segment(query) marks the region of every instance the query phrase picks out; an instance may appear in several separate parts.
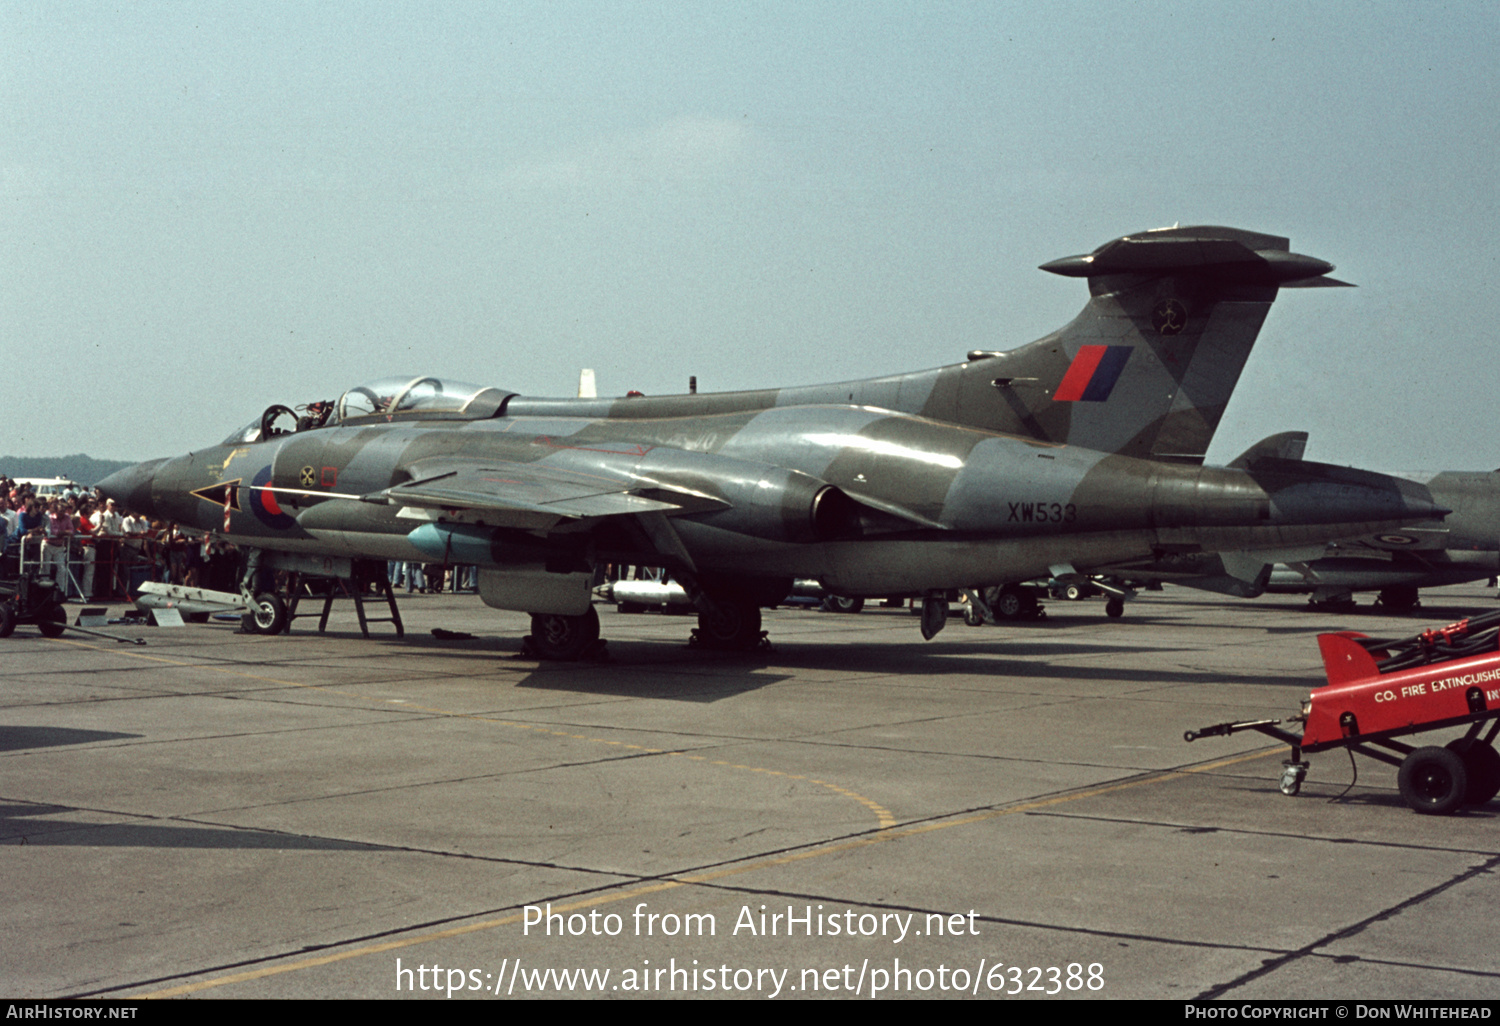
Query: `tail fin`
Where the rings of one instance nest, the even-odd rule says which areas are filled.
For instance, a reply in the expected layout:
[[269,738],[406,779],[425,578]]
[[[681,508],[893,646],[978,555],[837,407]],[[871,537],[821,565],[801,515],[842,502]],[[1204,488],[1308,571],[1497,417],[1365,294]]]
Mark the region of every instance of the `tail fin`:
[[[1086,255],[1063,258],[1041,266],[1052,274],[1088,278],[1091,299],[1070,324],[1037,342],[1004,352],[971,352],[952,419],[1131,456],[1201,463],[1278,288],[1346,284],[1326,277],[1333,265],[1289,251],[1289,239],[1223,227],[1203,226],[1161,229],[1115,239]],[[1006,412],[996,419],[985,415],[985,406],[995,407],[995,392]],[[983,420],[1014,421],[1010,427]]]
[[1092,298],[1071,324],[1035,342],[1004,352],[973,351],[965,363],[878,378],[769,390],[619,399],[549,399],[512,396],[507,414],[649,418],[688,416],[810,404],[864,404],[963,425],[1145,458],[1201,463],[1268,311],[1280,288],[1345,285],[1326,276],[1333,265],[1289,251],[1289,240],[1227,227],[1166,228],[1115,239],[1089,254],[1052,261],[1042,269],[1065,276],[1087,278]]

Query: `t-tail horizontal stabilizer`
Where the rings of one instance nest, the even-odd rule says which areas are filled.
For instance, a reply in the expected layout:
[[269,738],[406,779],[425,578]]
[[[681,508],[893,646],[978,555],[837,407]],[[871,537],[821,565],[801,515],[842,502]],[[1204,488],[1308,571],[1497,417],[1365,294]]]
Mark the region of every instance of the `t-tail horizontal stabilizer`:
[[1289,251],[1289,239],[1214,226],[1160,229],[1118,238],[1087,254],[1062,258],[1040,265],[1040,269],[1064,276],[1093,278],[1111,275],[1159,275],[1194,272],[1210,273],[1222,280],[1285,287],[1322,278],[1321,285],[1352,287],[1347,283],[1324,277],[1336,268],[1329,262]]
[[1067,257],[1041,265],[1044,271],[1088,280],[1091,299],[1071,324],[1033,344],[995,355],[988,368],[1001,399],[1025,415],[1033,433],[1055,441],[1144,458],[1201,463],[1279,288],[1310,283],[1342,284],[1326,278],[1333,264],[1291,251],[1287,238],[1216,226],[1163,228],[1115,239],[1089,254]]

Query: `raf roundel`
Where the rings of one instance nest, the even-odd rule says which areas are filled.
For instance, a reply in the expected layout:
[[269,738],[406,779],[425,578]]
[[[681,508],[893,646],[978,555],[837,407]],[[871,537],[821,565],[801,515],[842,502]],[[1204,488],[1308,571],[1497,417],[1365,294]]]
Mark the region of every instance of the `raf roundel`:
[[272,468],[268,465],[256,473],[248,490],[248,505],[255,517],[267,526],[275,530],[287,530],[294,526],[296,522],[292,516],[282,510],[276,500],[274,492],[264,486],[269,485],[272,478]]

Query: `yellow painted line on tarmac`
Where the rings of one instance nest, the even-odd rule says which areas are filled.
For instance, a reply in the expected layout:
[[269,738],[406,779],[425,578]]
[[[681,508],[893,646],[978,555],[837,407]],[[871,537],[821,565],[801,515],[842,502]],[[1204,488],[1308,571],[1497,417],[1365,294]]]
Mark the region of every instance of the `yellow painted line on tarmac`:
[[[946,829],[963,826],[1156,783],[1163,783],[1280,753],[1279,747],[1225,759],[1209,764],[1027,802],[957,818],[899,829],[885,829],[874,834],[786,855],[767,858],[629,888],[613,894],[603,892],[567,904],[550,906],[551,912],[561,914],[613,904],[682,887],[714,882],[742,874],[773,868]],[[162,990],[133,995],[140,999],[170,998],[302,970],[511,925],[522,921],[525,912],[356,948],[340,952],[189,983]]]

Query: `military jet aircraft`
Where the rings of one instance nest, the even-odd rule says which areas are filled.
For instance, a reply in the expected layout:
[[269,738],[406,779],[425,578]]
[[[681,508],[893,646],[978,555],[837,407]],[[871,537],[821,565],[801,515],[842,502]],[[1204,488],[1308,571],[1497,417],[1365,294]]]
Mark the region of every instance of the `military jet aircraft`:
[[[1268,468],[1202,468],[1199,441],[1215,425],[1235,378],[1217,357],[1204,371],[1195,355],[1205,349],[1246,354],[1276,288],[1321,279],[1332,265],[1287,252],[1284,240],[1226,229],[1174,229],[1160,238],[1129,237],[1047,267],[1089,277],[1093,297],[1082,315],[1061,331],[1006,355],[973,354],[964,365],[892,378],[784,391],[614,400],[532,399],[501,389],[426,377],[388,378],[353,388],[302,418],[278,404],[215,447],[122,470],[98,486],[125,506],[222,534],[272,564],[327,557],[477,563],[482,600],[494,607],[532,613],[534,646],[541,656],[575,659],[594,645],[600,628],[589,598],[594,569],[607,562],[665,567],[699,607],[698,639],[717,647],[742,648],[760,639],[760,608],[782,600],[793,577],[813,577],[843,595],[935,594],[980,583],[1034,577],[1058,565],[1105,566],[1173,553],[1281,548],[1388,530],[1447,512],[1376,475],[1330,477],[1321,465],[1296,463]],[[923,635],[941,630],[947,603],[924,603]],[[266,629],[279,629],[277,600],[255,595]]]
[[[887,377],[813,386],[717,394],[599,399],[579,389],[593,401],[515,397],[508,408],[514,413],[627,418],[673,416],[818,403],[860,403],[974,427],[1157,460],[1201,464],[1278,289],[1349,286],[1328,276],[1332,264],[1291,252],[1288,238],[1217,226],[1192,226],[1151,230],[1115,239],[1088,253],[1042,264],[1043,271],[1087,279],[1092,298],[1067,326],[1031,344],[1008,351],[973,350],[965,363]],[[1037,611],[1033,591],[1016,578],[968,590],[985,621],[1023,619]],[[1067,562],[1049,573],[1080,585],[1089,578]],[[1112,617],[1122,614],[1129,590],[1112,591],[1105,608]]]
[[[1390,612],[1407,612],[1419,603],[1419,589],[1483,580],[1500,573],[1500,472],[1445,471],[1391,476],[1405,493],[1451,511],[1444,519],[1311,547],[1300,554],[1242,553],[1199,554],[1135,567],[1125,571],[1139,578],[1163,580],[1247,598],[1265,594],[1308,594],[1315,605],[1349,604],[1355,591],[1378,591],[1380,606]],[[1265,465],[1267,460],[1301,460],[1308,436],[1306,432],[1286,432],[1259,442],[1230,466]]]
[[1311,561],[1273,567],[1266,590],[1271,593],[1307,593],[1315,603],[1353,602],[1353,592],[1377,591],[1380,606],[1388,612],[1408,612],[1420,604],[1420,589],[1484,580],[1500,575],[1500,472],[1445,472],[1407,475],[1417,496],[1452,511],[1440,524],[1435,522],[1331,544],[1322,556]]

